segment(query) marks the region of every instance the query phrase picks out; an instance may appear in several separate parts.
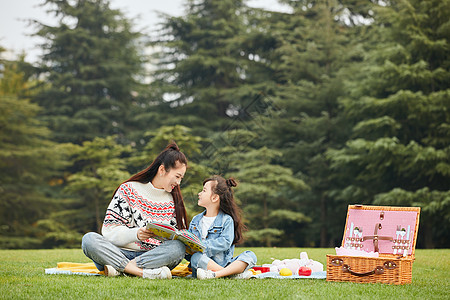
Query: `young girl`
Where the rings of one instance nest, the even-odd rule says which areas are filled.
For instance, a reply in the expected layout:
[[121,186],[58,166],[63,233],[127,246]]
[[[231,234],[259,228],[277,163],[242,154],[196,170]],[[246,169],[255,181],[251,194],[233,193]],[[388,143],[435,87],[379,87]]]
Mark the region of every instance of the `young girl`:
[[203,181],[203,189],[199,194],[198,205],[203,207],[207,210],[195,216],[190,223],[189,230],[201,239],[207,248],[203,253],[199,252],[194,253],[192,257],[188,257],[194,275],[196,274],[199,279],[217,278],[227,276],[234,275],[234,278],[249,278],[253,274],[248,270],[256,264],[257,259],[255,254],[250,251],[246,251],[234,258],[233,257],[235,245],[243,240],[242,231],[244,227],[240,217],[240,212],[234,200],[233,192],[231,188],[237,186],[236,181],[231,178],[227,180],[219,176],[214,176]]

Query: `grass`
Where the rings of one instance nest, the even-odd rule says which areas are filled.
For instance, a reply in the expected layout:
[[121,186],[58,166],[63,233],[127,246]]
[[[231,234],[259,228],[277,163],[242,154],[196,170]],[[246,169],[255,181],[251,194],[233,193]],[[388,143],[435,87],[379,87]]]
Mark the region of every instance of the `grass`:
[[[90,262],[79,249],[56,250],[0,250],[0,299],[242,299],[340,299],[344,298],[361,299],[449,299],[450,291],[450,249],[424,250],[416,250],[416,258],[413,268],[413,284],[399,286],[380,284],[360,284],[308,279],[294,280],[265,279],[253,280],[220,279],[203,281],[193,279],[149,280],[133,277],[118,277],[110,278],[96,276],[44,275],[44,268],[56,267],[56,262]],[[270,263],[273,259],[298,258],[300,251],[306,251],[311,258],[326,264],[326,254],[333,254],[335,249],[301,248],[249,248],[258,256],[258,264]],[[245,249],[237,248],[236,255]]]

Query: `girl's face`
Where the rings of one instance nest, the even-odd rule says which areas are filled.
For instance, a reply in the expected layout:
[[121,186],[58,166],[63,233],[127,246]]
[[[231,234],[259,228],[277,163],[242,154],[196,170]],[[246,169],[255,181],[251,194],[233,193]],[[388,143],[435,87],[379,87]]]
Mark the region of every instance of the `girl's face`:
[[212,204],[213,197],[216,196],[212,190],[214,181],[209,181],[204,184],[203,189],[202,191],[198,193],[198,205],[206,208]]
[[186,171],[186,165],[181,163],[177,161],[175,167],[171,168],[168,172],[163,167],[162,174],[160,184],[165,191],[167,192],[171,192],[176,186],[180,185],[181,181],[183,178]]

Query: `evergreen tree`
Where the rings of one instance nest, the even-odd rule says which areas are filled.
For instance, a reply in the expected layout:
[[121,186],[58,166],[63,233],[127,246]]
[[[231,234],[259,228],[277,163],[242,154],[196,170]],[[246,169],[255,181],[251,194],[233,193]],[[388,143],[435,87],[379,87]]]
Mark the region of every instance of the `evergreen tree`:
[[355,178],[343,192],[344,196],[362,200],[357,202],[422,207],[420,224],[419,245],[429,248],[436,246],[449,247],[447,233],[450,228],[450,207],[449,203],[450,191],[450,112],[449,67],[450,63],[448,38],[450,34],[448,24],[450,13],[450,1],[433,0],[429,1],[410,0],[388,2],[389,6],[378,6],[373,36],[380,43],[379,47],[368,53],[362,79],[354,83],[353,94],[343,101],[348,117],[356,123],[353,129],[353,138],[347,142],[346,147],[329,153],[334,162],[334,167]]
[[333,190],[337,188],[341,182],[330,168],[330,163],[325,154],[330,147],[338,147],[344,143],[348,134],[348,129],[338,102],[339,97],[345,94],[343,87],[344,78],[351,75],[349,71],[352,61],[360,56],[355,45],[359,40],[355,38],[357,27],[345,25],[345,16],[351,18],[341,2],[329,0],[305,1],[288,2],[293,8],[293,14],[275,14],[271,17],[273,21],[265,25],[273,38],[266,38],[272,48],[260,49],[261,57],[270,59],[276,86],[268,95],[275,109],[266,119],[267,126],[262,128],[261,134],[267,136],[270,146],[279,149],[283,154],[282,164],[292,169],[295,177],[302,179],[310,186],[310,190],[293,196],[302,204],[302,211],[314,220],[301,234],[307,237],[310,246],[319,245],[323,247],[333,246],[339,242],[342,235],[342,226],[348,201],[340,201],[333,196]]
[[42,47],[45,53],[42,59],[41,71],[50,87],[34,97],[34,101],[45,109],[40,113],[54,134],[54,140],[61,142],[71,142],[79,144],[86,140],[116,134],[123,138],[128,133],[132,117],[131,112],[135,104],[132,93],[137,84],[134,78],[142,69],[142,59],[139,54],[139,33],[132,31],[130,22],[124,17],[120,11],[111,9],[108,0],[78,0],[74,1],[46,0],[42,6],[50,7],[48,11],[58,18],[58,25],[51,26],[35,21],[39,29],[36,34],[46,40]]
[[207,163],[209,167],[222,176],[236,178],[239,184],[236,190],[236,198],[244,212],[244,218],[249,230],[246,236],[246,243],[253,246],[272,246],[276,244],[284,246],[296,246],[299,240],[294,230],[299,226],[311,220],[298,210],[298,203],[290,197],[293,193],[308,189],[307,185],[301,180],[293,177],[291,170],[275,163],[282,153],[263,147],[256,149],[254,145],[258,143],[256,134],[244,129],[227,131],[215,136],[211,143],[215,149]]
[[225,0],[221,1],[207,0],[188,0],[186,7],[186,15],[181,17],[167,17],[162,27],[159,38],[153,45],[162,47],[157,56],[159,63],[153,86],[161,91],[160,102],[171,108],[170,112],[171,118],[167,121],[169,125],[181,124],[194,128],[203,136],[213,129],[223,129],[229,122],[231,117],[238,115],[247,102],[252,100],[256,93],[254,88],[246,84],[246,70],[248,61],[242,50],[242,38],[245,34],[244,19],[245,7],[242,0]]
[[50,185],[54,183],[54,174],[61,165],[59,148],[49,140],[50,131],[36,118],[40,108],[25,98],[31,96],[29,89],[36,83],[26,76],[21,67],[26,65],[22,57],[17,61],[0,60],[0,197],[0,248],[35,248],[40,246],[41,242],[36,236],[36,221],[40,218],[47,216],[54,207],[58,207],[56,199],[51,199],[51,190]]
[[106,138],[96,138],[92,141],[85,141],[81,146],[73,145],[71,152],[71,162],[81,170],[68,176],[68,184],[65,191],[76,196],[71,206],[57,216],[62,223],[70,224],[71,227],[82,233],[89,231],[95,231],[100,232],[106,209],[113,195],[114,190],[124,181],[130,177],[126,167],[127,162],[126,157],[131,151],[131,147],[117,144],[115,137],[111,136]]
[[298,203],[290,197],[297,191],[307,190],[308,186],[300,179],[295,178],[292,173],[291,169],[273,163],[274,159],[282,153],[263,147],[258,149],[252,149],[244,153],[234,153],[235,160],[240,163],[237,165],[238,171],[231,174],[240,180],[240,185],[237,190],[236,195],[243,202],[250,231],[248,237],[249,242],[255,245],[263,245],[267,247],[273,246],[275,242],[281,246],[296,246],[299,239],[295,231],[301,223],[307,223],[312,220],[304,214],[298,211]]

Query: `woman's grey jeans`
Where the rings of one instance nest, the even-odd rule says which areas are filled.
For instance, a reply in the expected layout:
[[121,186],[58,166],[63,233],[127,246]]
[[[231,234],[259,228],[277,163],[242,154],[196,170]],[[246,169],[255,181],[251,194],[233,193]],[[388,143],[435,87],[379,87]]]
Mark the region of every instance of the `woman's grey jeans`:
[[85,255],[92,260],[100,271],[104,270],[104,265],[111,265],[118,271],[123,272],[127,264],[134,258],[138,267],[144,269],[152,269],[166,266],[170,269],[174,268],[183,260],[185,253],[185,245],[181,242],[177,240],[169,240],[162,243],[157,247],[148,251],[130,251],[121,249],[107,240],[100,234],[93,232],[89,232],[82,237],[82,249]]

